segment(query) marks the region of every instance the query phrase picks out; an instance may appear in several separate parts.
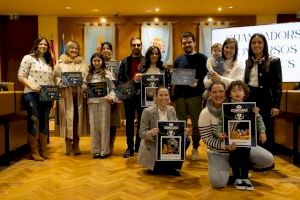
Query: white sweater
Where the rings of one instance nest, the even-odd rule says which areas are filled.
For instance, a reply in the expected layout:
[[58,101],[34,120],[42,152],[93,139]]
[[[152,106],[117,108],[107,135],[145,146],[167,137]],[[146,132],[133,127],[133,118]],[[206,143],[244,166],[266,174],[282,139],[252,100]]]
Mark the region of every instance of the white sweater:
[[207,148],[213,151],[223,153],[228,153],[225,146],[225,141],[218,138],[217,133],[219,121],[219,120],[221,120],[216,117],[209,111],[207,107],[205,107],[201,112],[199,117],[198,124],[201,137],[203,141],[207,146]]
[[[220,79],[225,85],[227,89],[228,87],[232,81],[237,80],[243,80],[244,78],[244,72],[245,68],[242,63],[237,60],[234,63],[232,67],[230,66],[232,62],[230,61],[232,60],[225,60],[224,63],[224,67],[225,73],[221,77]],[[207,78],[209,77],[207,76],[205,76],[204,81],[205,88],[209,88],[212,82],[212,80]]]
[[[44,58],[38,58],[32,57],[34,56],[29,54],[24,56],[21,62],[18,72],[18,79],[21,80],[21,78],[27,78],[28,80],[29,81],[38,85],[54,85],[54,75],[53,68],[49,65],[46,62]],[[32,92],[32,90],[26,86],[25,85],[24,91],[25,93]]]

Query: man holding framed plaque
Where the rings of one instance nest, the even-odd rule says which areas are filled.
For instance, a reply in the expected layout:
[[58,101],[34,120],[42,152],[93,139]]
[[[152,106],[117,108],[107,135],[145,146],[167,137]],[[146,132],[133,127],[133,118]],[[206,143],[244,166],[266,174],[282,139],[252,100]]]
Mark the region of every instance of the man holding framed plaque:
[[[196,44],[194,35],[190,32],[186,32],[181,35],[181,39],[182,49],[184,50],[184,54],[180,56],[175,60],[173,72],[172,77],[173,81],[172,86],[172,95],[176,105],[176,110],[179,120],[187,120],[188,114],[191,120],[193,129],[192,134],[193,145],[192,156],[192,160],[199,160],[199,154],[198,150],[200,139],[200,134],[198,128],[198,118],[200,113],[202,109],[202,94],[204,91],[204,87],[203,80],[207,73],[206,62],[207,58],[204,54],[198,53],[195,50]],[[178,83],[178,82],[175,76],[181,73],[178,77],[187,83]]]
[[[140,144],[140,138],[138,133],[139,131],[139,125],[142,112],[140,93],[140,84],[138,81],[140,77],[139,69],[143,66],[144,58],[141,53],[142,47],[142,43],[139,37],[133,37],[130,42],[131,55],[123,59],[120,65],[118,77],[118,85],[122,84],[127,83],[129,80],[132,84],[128,84],[129,86],[133,84],[135,86],[135,94],[129,98],[124,100],[124,106],[126,122],[126,129],[127,149],[123,155],[124,158],[128,158],[134,156],[134,152],[138,152]],[[135,111],[137,111],[137,122],[138,120],[137,128],[136,139],[134,144],[134,129]],[[128,88],[129,92],[133,91]]]

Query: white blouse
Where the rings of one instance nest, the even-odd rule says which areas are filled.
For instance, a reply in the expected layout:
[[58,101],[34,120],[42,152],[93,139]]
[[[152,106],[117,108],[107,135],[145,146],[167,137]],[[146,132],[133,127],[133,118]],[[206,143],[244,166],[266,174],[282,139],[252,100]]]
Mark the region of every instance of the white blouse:
[[[90,83],[105,82],[107,83],[107,88],[108,94],[112,96],[113,98],[117,98],[115,96],[115,91],[114,93],[115,86],[113,81],[115,80],[114,75],[108,70],[106,70],[106,74],[104,78],[98,73],[94,72],[91,77]],[[87,102],[88,104],[93,103],[98,103],[106,101],[102,98],[104,97],[95,97],[93,98],[88,98]]]
[[[21,78],[27,78],[29,81],[38,85],[54,85],[54,77],[53,68],[49,65],[48,65],[43,57],[39,58],[32,57],[34,56],[32,55],[25,55],[22,60],[18,71],[18,79],[21,80]],[[25,85],[24,92],[25,93],[33,92],[31,89],[26,86]]]
[[257,87],[259,86],[258,77],[258,65],[256,61],[252,68],[250,72],[249,81],[248,85],[249,85],[253,87]]

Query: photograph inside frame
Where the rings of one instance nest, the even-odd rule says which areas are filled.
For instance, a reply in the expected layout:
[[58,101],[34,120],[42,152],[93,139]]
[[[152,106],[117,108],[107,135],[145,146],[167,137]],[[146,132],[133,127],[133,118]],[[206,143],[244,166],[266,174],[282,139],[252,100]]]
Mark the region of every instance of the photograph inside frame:
[[185,139],[184,134],[186,123],[183,119],[178,121],[159,121],[157,122],[159,130],[159,132],[156,139],[157,143],[157,161],[183,161],[185,158]]

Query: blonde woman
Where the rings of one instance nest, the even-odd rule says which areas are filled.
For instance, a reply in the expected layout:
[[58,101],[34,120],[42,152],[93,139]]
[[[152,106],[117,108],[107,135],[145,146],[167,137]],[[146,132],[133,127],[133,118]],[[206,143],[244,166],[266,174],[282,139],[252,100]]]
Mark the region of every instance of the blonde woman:
[[63,86],[62,81],[61,72],[81,72],[84,82],[88,71],[88,66],[80,55],[79,52],[79,46],[77,42],[72,40],[66,43],[66,50],[65,54],[61,55],[55,68],[55,78],[56,84],[61,86],[62,98],[59,102],[59,122],[60,120],[59,129],[61,136],[65,138],[66,146],[66,155],[70,155],[72,152],[75,156],[81,154],[79,147],[79,139],[81,135],[85,132],[86,125],[85,121],[84,102],[81,86]]

